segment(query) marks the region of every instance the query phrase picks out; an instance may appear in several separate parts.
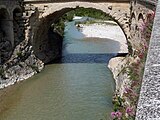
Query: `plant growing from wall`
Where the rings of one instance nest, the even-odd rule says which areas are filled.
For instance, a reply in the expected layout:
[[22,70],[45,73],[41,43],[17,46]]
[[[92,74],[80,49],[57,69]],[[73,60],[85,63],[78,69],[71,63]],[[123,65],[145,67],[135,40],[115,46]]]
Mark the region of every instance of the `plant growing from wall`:
[[[114,105],[114,112],[111,113],[111,118],[112,116],[113,120],[134,120],[135,118],[136,107],[137,105],[140,89],[143,76],[144,68],[147,55],[149,43],[150,38],[153,24],[153,20],[155,15],[155,12],[148,12],[147,17],[147,18],[138,28],[141,34],[140,41],[141,39],[140,47],[138,48],[137,49],[135,53],[134,53],[134,62],[130,63],[127,64],[129,65],[125,68],[123,68],[127,74],[131,82],[131,84],[124,88],[125,91],[122,98],[120,99],[124,99],[125,98],[125,100],[123,100],[121,104],[123,106],[120,106],[119,102],[120,98],[116,96],[113,103]],[[121,116],[116,116],[116,111],[121,112]],[[129,100],[129,104],[125,103],[126,98],[128,102]],[[129,57],[133,57],[133,56],[129,56]],[[131,53],[130,55],[132,55]]]
[[16,53],[18,57],[22,58],[21,57],[23,56],[21,51],[20,51]]

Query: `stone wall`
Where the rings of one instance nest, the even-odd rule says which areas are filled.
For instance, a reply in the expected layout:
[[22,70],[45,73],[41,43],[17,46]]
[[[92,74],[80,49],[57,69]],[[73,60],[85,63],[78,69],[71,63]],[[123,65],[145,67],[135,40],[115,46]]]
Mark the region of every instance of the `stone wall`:
[[[138,51],[143,49],[144,45],[147,44],[144,37],[143,36],[143,32],[141,30],[142,25],[147,21],[148,17],[148,15],[154,12],[155,6],[151,9],[138,3],[134,3],[134,2],[135,1],[131,2],[131,16],[129,25],[130,31],[130,45],[132,47],[128,49],[130,49],[130,53],[127,57],[117,58],[113,58],[110,62],[109,66],[113,72],[116,79],[118,79],[118,76],[120,76],[121,72],[123,69],[125,67],[133,62],[137,61],[138,58],[137,53]],[[117,83],[118,86],[116,86],[120,89],[124,87],[120,87]],[[120,91],[121,95],[123,93],[123,89],[121,93]],[[124,76],[126,76],[125,74]],[[122,86],[124,86],[123,84]]]
[[159,113],[160,107],[160,86],[160,69],[159,65],[160,57],[160,36],[160,15],[160,2],[159,0],[154,21],[152,33],[150,43],[148,54],[146,62],[142,84],[139,101],[138,104],[136,116],[136,120],[159,120],[160,118],[160,111]]
[[[24,0],[24,2],[29,3],[39,3],[37,2],[43,3],[48,2],[46,3],[60,2],[73,2],[76,0],[57,0],[59,1],[55,0]],[[122,2],[120,3],[124,2],[128,2],[131,0],[79,0],[77,1],[90,2]]]
[[22,17],[22,9],[20,0],[19,2],[15,0],[10,1],[12,0],[5,1],[7,0],[3,0],[1,1],[0,2],[0,39],[1,37],[0,46],[1,53],[0,56],[0,64],[2,64],[4,63],[10,58],[14,48],[18,43],[24,39],[24,34],[25,36],[24,29],[24,21]]
[[21,15],[23,15],[23,8],[21,5],[21,3],[13,0],[12,1],[8,1],[4,0],[6,1],[0,1],[0,13],[6,11],[6,14],[3,13],[1,17],[0,26],[1,31],[0,32],[1,36],[0,47],[1,52],[0,55],[1,60],[0,71],[0,88],[4,88],[17,82],[26,79],[30,77],[34,74],[41,71],[44,65],[43,64],[40,60],[36,58],[36,57],[33,53],[32,47],[30,43],[30,29],[31,28],[26,25],[26,21],[27,17]]
[[132,43],[133,50],[134,49],[140,48],[141,42],[143,42],[142,38],[140,37],[142,36],[141,33],[141,29],[140,29],[142,24],[145,23],[146,19],[147,21],[148,14],[153,12],[155,10],[155,6],[152,6],[152,4],[149,8],[146,6],[149,6],[148,3],[147,3],[143,5],[137,2],[132,2],[131,5],[132,12],[131,13],[131,18],[130,31]]
[[[108,66],[111,70],[115,79],[116,83],[116,89],[114,98],[116,98],[120,97],[121,98],[123,102],[122,103],[123,107],[119,109],[121,110],[119,111],[126,111],[127,107],[133,110],[132,114],[135,114],[136,109],[137,105],[138,97],[140,91],[141,83],[143,75],[143,71],[145,64],[145,58],[147,53],[149,42],[151,32],[152,31],[148,31],[149,28],[151,30],[151,25],[149,24],[153,22],[154,11],[156,6],[151,5],[150,7],[146,7],[150,5],[143,5],[139,2],[135,1],[131,1],[131,15],[129,29],[130,27],[130,43],[129,48],[130,54],[125,57],[118,57],[111,59]],[[127,113],[123,113],[125,119],[129,119],[126,117],[130,117]],[[117,103],[117,99],[115,100]]]

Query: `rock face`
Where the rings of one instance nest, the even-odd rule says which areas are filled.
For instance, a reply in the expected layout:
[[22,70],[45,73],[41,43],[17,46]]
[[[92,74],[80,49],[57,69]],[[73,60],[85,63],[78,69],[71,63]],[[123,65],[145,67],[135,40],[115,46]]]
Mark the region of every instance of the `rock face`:
[[4,64],[0,66],[0,88],[4,88],[17,82],[28,78],[35,74],[35,73],[39,72],[43,69],[44,65],[44,63],[38,59],[37,59],[33,53],[32,46],[26,41],[28,40],[24,40],[17,46],[16,47],[10,59]]
[[[31,12],[27,14],[27,11],[22,11],[23,7],[22,5],[15,0],[16,1],[11,1],[11,6],[12,4],[15,9],[11,8],[12,10],[13,22],[12,24],[14,29],[13,29],[13,33],[14,37],[11,37],[14,39],[8,39],[10,38],[5,36],[11,36],[9,37],[13,36],[9,34],[9,30],[12,30],[11,28],[3,26],[4,22],[0,22],[0,25],[2,30],[0,30],[0,40],[1,38],[0,45],[0,64],[1,62],[0,69],[0,88],[4,88],[17,82],[28,78],[39,72],[43,69],[44,65],[44,63],[47,63],[51,61],[60,57],[61,56],[62,38],[59,34],[52,32],[52,30],[48,29],[48,26],[46,27],[48,32],[42,36],[47,39],[43,39],[43,41],[39,40],[40,44],[36,45],[36,44],[33,40],[34,31],[35,29],[39,29],[40,32],[42,30],[36,27],[35,26],[39,24],[37,24],[39,12],[35,9]],[[5,19],[10,17],[6,16],[1,16],[4,21],[8,21]],[[2,3],[3,4],[7,4],[7,0],[6,2]],[[9,22],[5,22],[10,25],[11,23]],[[2,10],[6,12],[8,10]],[[0,15],[1,13],[1,8],[0,10]],[[19,7],[16,6],[19,5]]]
[[3,63],[9,59],[12,53],[12,47],[11,43],[5,36],[3,32],[4,31],[0,31],[0,52],[1,50],[0,59],[0,63]]
[[109,67],[113,74],[114,80],[115,78],[116,88],[116,92],[119,92],[121,95],[121,97],[124,92],[124,88],[123,90],[124,87],[122,86],[125,86],[125,82],[128,80],[126,78],[128,77],[125,75],[121,75],[123,71],[124,66],[125,68],[126,62],[127,62],[126,57],[114,57],[116,58],[112,58],[109,62],[108,67]]

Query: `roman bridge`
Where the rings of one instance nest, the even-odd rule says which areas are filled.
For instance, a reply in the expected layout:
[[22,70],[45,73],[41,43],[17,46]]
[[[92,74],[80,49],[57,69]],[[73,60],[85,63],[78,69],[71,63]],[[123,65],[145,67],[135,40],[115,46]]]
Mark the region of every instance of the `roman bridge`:
[[[53,60],[52,54],[53,54],[55,49],[59,50],[59,48],[51,48],[48,36],[48,31],[52,23],[56,22],[62,15],[70,11],[80,7],[89,8],[100,10],[108,15],[114,19],[121,28],[128,42],[132,46],[133,54],[135,49],[141,49],[142,33],[140,28],[144,22],[148,20],[149,15],[154,11],[156,6],[157,0],[76,0],[78,1],[72,0],[0,0],[0,39],[1,37],[0,46],[0,64],[3,64],[7,72],[5,73],[4,78],[1,82],[0,88],[7,86],[21,80],[26,79],[34,74],[38,72],[43,68],[43,64]],[[138,109],[137,116],[137,120],[148,120],[147,110],[149,109],[148,103],[143,111],[143,102],[148,99],[141,95],[140,103]],[[154,109],[155,114],[150,112],[151,119],[155,118],[159,115],[157,109],[158,111],[159,106]],[[54,39],[60,38],[62,36],[58,36]],[[56,47],[59,43],[55,42]],[[153,35],[152,39],[156,39]],[[154,32],[157,28],[156,26]],[[145,90],[141,92],[144,93]],[[157,101],[156,105],[159,103]],[[154,33],[151,34],[154,35]]]
[[[139,34],[141,33],[137,33],[137,28],[147,19],[147,15],[154,7],[154,2],[149,2],[145,1],[145,5],[143,0],[138,3],[136,1],[124,0],[77,0],[79,1],[67,0],[63,1],[63,0],[58,1],[56,0],[24,0],[24,5],[25,13],[26,17],[31,18],[32,22],[29,23],[31,28],[31,34],[34,35],[30,39],[33,45],[35,54],[44,62],[46,63],[51,60],[48,50],[45,49],[48,48],[50,52],[51,51],[55,51],[46,41],[49,41],[48,35],[48,29],[51,25],[51,24],[55,22],[64,14],[70,11],[80,7],[87,8],[91,8],[95,9],[100,10],[115,20],[121,28],[125,35],[127,40],[130,42],[131,39],[136,41],[130,43],[133,43],[132,47],[133,46],[137,47],[137,40],[140,35]],[[57,53],[51,52],[49,53],[53,54]],[[145,6],[148,5],[149,3],[149,6]],[[136,35],[135,33],[136,30]]]
[[[35,22],[31,22],[32,32],[34,34],[31,40],[30,41],[32,42],[34,49],[35,54],[39,57],[42,61],[47,62],[51,59],[49,54],[48,50],[42,48],[48,48],[51,52],[53,48],[45,41],[49,41],[48,38],[48,29],[51,25],[51,24],[55,22],[64,14],[70,11],[80,7],[87,8],[91,8],[95,9],[100,10],[105,13],[111,17],[119,24],[127,38],[129,37],[129,27],[130,9],[130,2],[127,0],[121,0],[109,1],[107,0],[101,1],[92,0],[94,1],[86,0],[81,0],[77,1],[69,0],[64,0],[59,1],[53,0],[25,0],[24,5],[25,3],[25,11],[27,16],[31,16],[33,21]],[[47,46],[48,47],[43,47],[43,46]],[[54,49],[53,51],[55,51],[55,47]],[[54,53],[52,52],[53,53],[49,52],[52,54]]]
[[[53,59],[49,54],[48,50],[54,51],[49,45],[48,38],[48,30],[52,23],[56,21],[64,14],[79,7],[89,8],[93,8],[101,11],[105,13],[114,19],[118,24],[121,28],[125,35],[127,40],[132,44],[133,48],[137,46],[137,40],[139,36],[140,32],[137,32],[138,28],[145,19],[147,19],[147,14],[152,11],[155,5],[154,0],[140,0],[139,2],[135,1],[125,0],[80,0],[76,1],[72,0],[34,0],[12,0],[5,1],[7,0],[2,0],[0,8],[1,12],[1,26],[3,33],[5,33],[7,37],[3,37],[6,45],[2,44],[4,45],[0,48],[5,48],[1,54],[2,58],[1,56],[0,62],[3,63],[10,58],[11,52],[9,52],[24,39],[29,39],[33,47],[36,54],[43,62],[47,63]],[[10,50],[8,47],[5,46],[10,46]],[[54,54],[51,51],[50,54]]]

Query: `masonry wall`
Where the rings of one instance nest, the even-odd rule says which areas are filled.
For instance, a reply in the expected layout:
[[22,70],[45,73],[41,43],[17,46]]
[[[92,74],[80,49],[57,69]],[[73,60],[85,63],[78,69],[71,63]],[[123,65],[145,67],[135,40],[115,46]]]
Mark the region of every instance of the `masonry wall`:
[[[145,58],[147,54],[149,44],[151,29],[151,23],[153,22],[154,16],[155,6],[147,4],[141,4],[141,2],[133,1],[131,3],[131,16],[129,25],[130,31],[130,40],[129,49],[129,53],[130,54],[125,57],[118,57],[111,59],[109,63],[109,67],[113,73],[116,83],[116,89],[114,98],[114,102],[115,102],[119,101],[119,97],[121,98],[122,106],[122,108],[120,108],[120,111],[126,111],[127,108],[130,108],[132,111],[132,115],[135,114],[137,106],[138,97],[140,90],[143,74],[145,63]],[[127,113],[123,113],[124,116],[127,120],[129,116],[130,117]]]
[[33,53],[32,47],[27,36],[28,36],[29,32],[28,33],[29,29],[26,25],[26,21],[27,19],[24,15],[23,17],[24,10],[21,2],[16,0],[1,0],[0,3],[0,40],[1,38],[0,45],[0,88],[4,88],[17,82],[26,79],[30,77],[41,70],[42,70],[43,66],[43,63],[38,59],[37,59]]
[[[57,0],[59,1],[55,0],[24,0],[24,2],[31,2],[29,3],[33,2],[31,3],[38,2],[72,2],[76,0]],[[129,0],[78,0],[80,1],[93,2],[129,2]]]
[[160,37],[160,16],[160,2],[159,0],[154,21],[152,33],[150,43],[148,54],[147,58],[146,63],[144,74],[142,84],[139,101],[138,104],[136,116],[136,120],[158,120],[160,117],[159,108],[160,110],[160,93],[159,95],[160,87],[160,76],[159,78],[160,72],[159,66],[160,56],[160,41],[159,43]]

